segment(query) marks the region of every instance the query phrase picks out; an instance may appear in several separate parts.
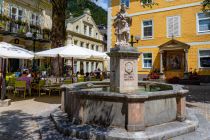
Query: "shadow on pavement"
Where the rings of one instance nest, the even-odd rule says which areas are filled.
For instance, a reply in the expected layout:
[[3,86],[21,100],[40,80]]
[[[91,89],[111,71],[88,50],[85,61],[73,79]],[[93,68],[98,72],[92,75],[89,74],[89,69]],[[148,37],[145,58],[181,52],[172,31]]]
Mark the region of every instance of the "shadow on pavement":
[[5,111],[0,113],[0,139],[3,140],[15,140],[32,139],[40,139],[40,135],[38,127],[32,117],[32,115],[26,114],[19,110],[13,110],[9,111]]
[[34,100],[34,101],[46,103],[51,104],[61,104],[61,96],[43,96],[39,97],[36,97]]
[[188,96],[187,94],[186,100],[189,102],[197,102],[206,103],[210,103],[210,86],[194,85],[188,85],[190,86],[186,86],[186,89],[190,90],[189,91]]

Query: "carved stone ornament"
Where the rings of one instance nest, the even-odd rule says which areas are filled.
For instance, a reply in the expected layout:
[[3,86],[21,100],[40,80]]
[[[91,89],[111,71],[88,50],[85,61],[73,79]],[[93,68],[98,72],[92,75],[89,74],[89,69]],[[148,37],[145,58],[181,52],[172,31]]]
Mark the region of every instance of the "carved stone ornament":
[[125,63],[125,72],[129,74],[131,74],[133,71],[134,67],[132,62],[129,62]]

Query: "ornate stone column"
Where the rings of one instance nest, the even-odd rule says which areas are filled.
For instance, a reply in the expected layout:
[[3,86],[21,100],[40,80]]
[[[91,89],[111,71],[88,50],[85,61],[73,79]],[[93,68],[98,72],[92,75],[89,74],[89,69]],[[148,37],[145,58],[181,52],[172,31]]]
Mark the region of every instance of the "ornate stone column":
[[163,79],[165,78],[163,71],[164,67],[163,69],[163,55],[164,51],[159,51],[160,55],[160,78]]
[[185,65],[184,70],[184,79],[188,79],[189,77],[188,73],[189,75],[188,70],[188,49],[184,49],[185,55],[185,59],[184,57],[185,61],[185,63],[184,67]]

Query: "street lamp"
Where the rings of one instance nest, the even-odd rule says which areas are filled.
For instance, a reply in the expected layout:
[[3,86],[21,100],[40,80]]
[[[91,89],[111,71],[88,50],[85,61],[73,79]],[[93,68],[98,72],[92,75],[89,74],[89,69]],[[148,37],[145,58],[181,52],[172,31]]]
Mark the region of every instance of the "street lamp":
[[[131,44],[132,48],[136,42],[137,44],[140,39],[140,36],[135,36],[135,38],[132,34],[131,37],[131,41],[129,43]],[[134,37],[135,39],[137,41],[134,41]]]
[[[35,54],[36,49],[35,51],[35,46],[37,35],[37,33],[35,32],[31,33],[30,31],[26,33],[26,37],[31,38],[32,38],[33,42],[33,51]],[[32,62],[32,69],[34,73],[36,70],[35,57],[35,55]]]

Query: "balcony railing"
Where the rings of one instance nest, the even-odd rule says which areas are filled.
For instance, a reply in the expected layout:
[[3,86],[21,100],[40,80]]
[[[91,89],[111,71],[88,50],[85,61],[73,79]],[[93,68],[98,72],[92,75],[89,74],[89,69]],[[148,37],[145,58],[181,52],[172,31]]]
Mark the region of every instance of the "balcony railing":
[[10,18],[3,16],[3,18],[0,14],[0,33],[11,34],[15,34],[21,37],[25,37],[26,32],[30,31],[31,32],[36,32],[37,34],[37,39],[41,40],[45,40],[49,41],[50,39],[50,30],[48,29],[41,29],[40,26],[34,25],[29,25],[28,23],[20,21],[15,21]]

